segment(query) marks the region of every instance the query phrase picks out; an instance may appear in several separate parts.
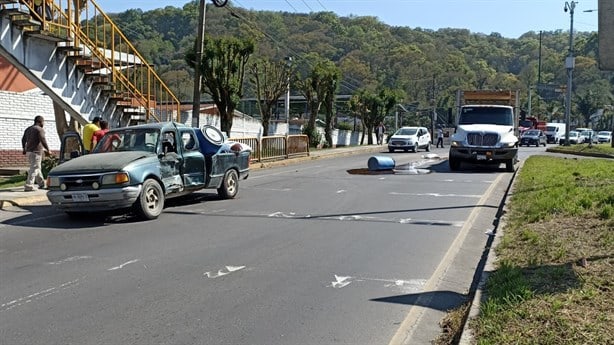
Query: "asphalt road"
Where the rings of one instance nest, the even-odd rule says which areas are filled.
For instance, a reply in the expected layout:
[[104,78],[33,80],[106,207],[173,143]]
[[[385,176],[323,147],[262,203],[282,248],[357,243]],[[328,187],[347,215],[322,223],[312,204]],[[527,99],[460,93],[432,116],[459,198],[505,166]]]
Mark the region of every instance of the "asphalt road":
[[[492,167],[449,173],[446,161],[428,163],[430,173],[421,174],[410,170],[392,174],[350,174],[348,170],[366,168],[371,153],[253,171],[248,180],[241,181],[238,199],[218,200],[214,190],[170,202],[158,220],[142,222],[126,217],[73,220],[43,204],[0,211],[0,344],[346,344],[427,343],[439,333],[438,321],[446,310],[463,302],[490,236],[484,233],[493,229],[501,201],[513,175]],[[394,158],[398,167],[420,160],[423,153],[381,153]],[[544,148],[523,148],[521,157]]]

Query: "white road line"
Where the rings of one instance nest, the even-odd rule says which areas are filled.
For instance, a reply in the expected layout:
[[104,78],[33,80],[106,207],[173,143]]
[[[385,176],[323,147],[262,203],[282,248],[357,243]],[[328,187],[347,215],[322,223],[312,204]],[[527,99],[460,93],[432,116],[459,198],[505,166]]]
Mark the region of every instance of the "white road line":
[[93,258],[90,256],[72,256],[58,261],[52,262],[48,262],[45,264],[52,265],[59,265],[64,263],[71,262],[79,260],[89,259]]
[[247,266],[225,266],[225,272],[224,269],[220,269],[217,273],[212,273],[209,271],[202,274],[208,278],[216,278],[227,275],[234,272],[244,269]]
[[138,262],[139,261],[138,259],[134,259],[124,263],[118,266],[117,266],[107,269],[107,271],[111,271],[121,269],[127,265]]
[[483,195],[465,194],[451,194],[429,193],[406,193],[394,192],[390,192],[389,195],[408,196],[422,196],[443,197],[455,197],[476,198],[481,198],[482,196]]
[[8,311],[14,308],[34,301],[39,300],[68,288],[75,286],[79,284],[79,279],[75,279],[75,280],[64,283],[56,287],[52,287],[11,301],[0,305],[0,312]]

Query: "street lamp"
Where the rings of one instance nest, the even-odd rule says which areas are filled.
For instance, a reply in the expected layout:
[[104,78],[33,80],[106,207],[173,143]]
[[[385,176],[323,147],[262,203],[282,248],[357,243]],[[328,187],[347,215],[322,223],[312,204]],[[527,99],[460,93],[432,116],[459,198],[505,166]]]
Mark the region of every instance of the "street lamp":
[[569,9],[570,15],[570,21],[569,44],[569,54],[565,61],[565,66],[567,70],[567,92],[565,106],[565,120],[566,124],[565,137],[565,147],[570,145],[569,139],[571,106],[573,72],[575,61],[573,54],[573,19],[575,7],[577,3],[576,1],[567,2],[566,0],[564,10],[566,13]]

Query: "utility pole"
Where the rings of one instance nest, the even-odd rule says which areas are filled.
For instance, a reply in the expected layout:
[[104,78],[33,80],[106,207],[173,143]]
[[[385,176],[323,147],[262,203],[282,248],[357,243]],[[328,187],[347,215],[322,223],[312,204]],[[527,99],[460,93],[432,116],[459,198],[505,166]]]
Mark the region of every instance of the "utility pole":
[[196,50],[195,54],[196,58],[195,65],[193,98],[192,117],[192,127],[199,128],[200,107],[201,87],[201,66],[202,54],[204,47],[204,32],[205,22],[206,4],[206,0],[199,0],[199,14],[197,34],[197,38],[195,46]]
[[[192,127],[197,128],[199,127],[200,108],[201,86],[202,77],[201,74],[201,67],[202,55],[204,48],[204,36],[205,24],[206,4],[206,0],[199,0],[199,13],[197,33],[197,37],[195,46],[196,54],[193,96],[192,117]],[[217,7],[222,7],[227,4],[228,0],[213,0],[213,4]]]
[[573,19],[575,7],[578,2],[573,1],[569,2],[565,2],[564,12],[570,11],[570,21],[569,44],[569,54],[565,61],[565,66],[567,70],[567,84],[565,108],[565,119],[566,123],[565,138],[565,147],[570,145],[569,139],[571,107],[572,87],[573,72],[575,61],[573,54]]

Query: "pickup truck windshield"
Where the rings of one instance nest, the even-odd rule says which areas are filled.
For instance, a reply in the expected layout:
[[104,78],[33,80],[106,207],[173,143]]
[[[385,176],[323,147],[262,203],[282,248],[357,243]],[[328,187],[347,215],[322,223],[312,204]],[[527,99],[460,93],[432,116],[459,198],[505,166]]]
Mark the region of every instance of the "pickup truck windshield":
[[122,151],[144,151],[153,153],[157,152],[157,145],[160,132],[156,129],[124,129],[119,131],[111,131],[106,134],[96,146],[93,151],[93,153]]
[[513,125],[513,113],[510,108],[488,107],[463,107],[459,120],[459,125],[480,124],[502,125],[511,126]]

